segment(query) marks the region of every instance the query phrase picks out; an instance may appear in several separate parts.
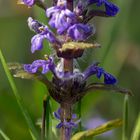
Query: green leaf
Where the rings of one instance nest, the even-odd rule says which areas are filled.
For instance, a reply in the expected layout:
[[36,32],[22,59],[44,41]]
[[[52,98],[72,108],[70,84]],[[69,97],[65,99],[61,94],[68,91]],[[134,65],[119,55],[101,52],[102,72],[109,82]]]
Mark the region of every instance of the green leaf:
[[31,80],[38,80],[42,82],[46,85],[47,85],[48,88],[52,86],[51,82],[47,79],[48,78],[44,76],[46,75],[44,75],[40,72],[38,70],[38,72],[34,74],[26,72],[24,69],[23,64],[17,63],[9,63],[7,64],[9,69],[14,77],[19,78]]
[[89,48],[96,48],[100,47],[100,44],[96,43],[91,43],[77,42],[67,42],[69,43],[64,43],[61,49],[59,50],[61,51],[74,50],[83,50]]
[[0,128],[0,132],[1,136],[5,139],[3,140],[10,140],[10,139]]
[[39,139],[39,137],[34,125],[30,116],[27,111],[27,110],[24,105],[23,100],[18,92],[17,88],[16,87],[15,83],[12,77],[8,68],[4,57],[1,50],[0,51],[0,59],[4,69],[9,82],[12,89],[15,97],[19,106],[24,117],[28,125],[29,129],[32,133],[36,139],[37,140]]
[[122,124],[122,120],[118,119],[112,121],[110,121],[94,129],[91,129],[84,131],[79,132],[74,135],[71,140],[83,140],[88,139],[103,133],[113,129],[121,126]]
[[124,94],[133,95],[131,91],[127,89],[119,87],[115,85],[109,85],[102,83],[94,83],[89,85],[85,88],[84,92],[94,91],[98,90],[96,91],[101,91],[99,90],[103,91],[104,90],[118,92]]
[[46,136],[49,140],[51,133],[51,121],[50,108],[50,96],[47,96],[46,99]]
[[[78,109],[77,110],[78,114],[78,118],[81,119],[82,117],[82,102],[81,99],[78,103]],[[81,131],[82,129],[82,124],[80,120],[78,127],[79,127],[78,130]]]
[[29,130],[30,134],[32,138],[32,140],[36,140],[36,139],[33,133],[31,133],[33,132]]
[[132,134],[131,139],[132,140],[139,140],[140,138],[140,112],[136,121],[135,127]]
[[123,122],[124,120],[123,129],[122,136],[122,140],[128,140],[128,95],[125,95],[124,101],[123,114]]
[[32,74],[25,71],[23,67],[23,64],[17,63],[9,63],[7,64],[9,69],[13,75],[15,77],[25,79],[35,79],[38,77],[34,74]]

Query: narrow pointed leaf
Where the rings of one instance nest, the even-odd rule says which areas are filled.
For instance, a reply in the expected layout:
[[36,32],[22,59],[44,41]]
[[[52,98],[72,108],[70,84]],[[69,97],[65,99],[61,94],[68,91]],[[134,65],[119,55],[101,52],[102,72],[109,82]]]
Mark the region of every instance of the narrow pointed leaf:
[[94,83],[89,85],[88,85],[84,91],[85,92],[94,91],[98,91],[96,90],[101,91],[99,90],[104,91],[104,90],[109,91],[118,92],[123,94],[127,94],[132,96],[133,95],[131,91],[127,89],[119,87],[115,85],[109,85],[102,83]]
[[51,133],[50,135],[51,131],[51,121],[50,108],[50,96],[47,96],[46,99],[46,136],[49,140]]
[[122,120],[118,119],[115,120],[111,121],[110,121],[94,129],[90,129],[86,131],[82,131],[77,133],[73,136],[71,140],[85,140],[89,138],[92,138],[93,137],[101,134],[108,131],[121,126],[122,124]]
[[25,79],[37,79],[38,77],[38,75],[36,74],[32,74],[25,71],[23,67],[23,64],[17,63],[9,63],[7,64],[9,69],[13,75],[15,77]]
[[51,83],[45,76],[46,75],[44,75],[39,72],[38,72],[34,74],[29,73],[24,70],[23,65],[24,64],[16,63],[9,63],[7,64],[9,69],[14,77],[19,78],[31,80],[38,80],[42,82],[46,85],[47,85],[48,88],[53,85]]
[[124,100],[123,114],[123,122],[124,120],[123,128],[122,131],[123,129],[122,134],[122,140],[128,140],[128,95],[125,95]]
[[10,140],[10,139],[0,128],[0,134],[4,139],[5,140]]
[[132,134],[131,140],[139,140],[140,138],[140,112],[136,121],[135,127]]
[[74,50],[82,50],[90,48],[99,48],[100,46],[100,44],[96,43],[91,43],[77,42],[70,42],[63,44],[63,45],[61,49],[60,48],[61,51]]
[[37,140],[39,139],[38,132],[37,132],[30,116],[28,113],[27,109],[25,107],[22,99],[20,95],[21,94],[19,94],[14,81],[11,75],[7,65],[4,57],[0,49],[0,59],[4,69],[7,77],[9,81],[10,85],[12,89],[18,104],[23,115],[27,123],[30,130],[36,139]]

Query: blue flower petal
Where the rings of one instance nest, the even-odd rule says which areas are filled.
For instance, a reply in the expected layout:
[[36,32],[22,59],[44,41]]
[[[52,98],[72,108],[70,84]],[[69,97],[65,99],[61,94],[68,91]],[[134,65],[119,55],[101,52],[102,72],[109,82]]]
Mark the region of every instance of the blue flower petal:
[[88,5],[95,4],[97,4],[95,5],[99,7],[102,6],[104,3],[106,15],[111,16],[115,16],[119,11],[118,5],[117,7],[116,5],[112,3],[107,0],[88,0],[87,4],[88,2]]
[[42,70],[42,74],[46,74],[49,70],[53,72],[54,74],[55,70],[55,66],[53,62],[52,58],[47,59],[49,60],[43,60],[39,59],[41,60],[36,60],[31,64],[25,64],[24,66],[24,70],[30,73],[36,73],[39,69],[40,67]]
[[104,83],[107,84],[116,84],[117,80],[114,76],[106,72],[104,74]]
[[93,34],[93,28],[91,26],[79,23],[80,24],[75,24],[70,27],[67,32],[67,33],[73,40],[77,41],[81,41],[85,40],[90,36]]
[[30,7],[34,5],[35,1],[36,0],[22,0],[25,5],[30,6]]

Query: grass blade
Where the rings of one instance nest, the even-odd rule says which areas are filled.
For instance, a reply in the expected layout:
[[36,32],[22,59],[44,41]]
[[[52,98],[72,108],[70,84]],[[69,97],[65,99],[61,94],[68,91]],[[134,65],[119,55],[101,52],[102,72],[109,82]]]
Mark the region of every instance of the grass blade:
[[133,133],[131,139],[132,140],[139,140],[140,138],[140,113],[139,113],[135,126],[134,131],[133,129]]
[[51,120],[50,115],[50,96],[48,96],[46,100],[47,101],[46,104],[46,136],[49,140],[50,136],[50,118]]
[[122,139],[123,140],[128,140],[128,133],[127,135],[128,131],[128,95],[125,95],[124,102],[123,115],[123,122],[124,120],[123,126]]
[[122,124],[122,120],[118,119],[116,120],[110,121],[100,126],[95,128],[96,129],[91,129],[84,131],[79,132],[74,135],[71,140],[87,140],[89,138],[93,138],[93,137],[108,131],[121,126]]
[[29,130],[30,134],[32,138],[32,140],[36,140],[36,139],[33,133],[31,133],[33,132]]
[[[79,117],[78,115],[79,119],[81,119],[82,115],[81,108],[82,108],[82,104],[81,99],[78,103],[78,112],[77,110]],[[82,124],[80,120],[79,125],[79,131],[83,130],[82,129]]]
[[25,107],[24,106],[23,100],[22,99],[18,92],[18,91],[14,82],[13,77],[12,77],[8,68],[4,57],[0,48],[0,59],[4,69],[9,82],[12,89],[15,97],[19,106],[24,117],[27,123],[30,130],[36,139],[36,140],[39,139],[38,134],[32,121]]
[[4,139],[5,140],[10,140],[8,136],[0,129],[0,133],[1,135]]

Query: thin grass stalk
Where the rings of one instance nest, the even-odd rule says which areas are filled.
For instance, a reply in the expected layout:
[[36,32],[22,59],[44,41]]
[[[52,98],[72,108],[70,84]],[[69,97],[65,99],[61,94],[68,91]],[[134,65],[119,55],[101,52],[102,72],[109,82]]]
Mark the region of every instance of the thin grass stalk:
[[44,140],[45,140],[45,132],[46,126],[45,128],[46,122],[45,118],[46,120],[46,107],[47,101],[47,97],[45,96],[43,100],[43,107],[42,120],[41,134],[41,139]]
[[46,138],[49,140],[51,136],[51,113],[50,100],[50,96],[47,96],[46,109]]
[[50,120],[51,122],[50,118],[51,120],[50,115],[50,96],[45,96],[43,100],[43,106],[42,121],[42,125],[41,134],[41,138],[42,140],[49,139],[50,139]]
[[136,121],[135,127],[132,134],[131,139],[132,140],[139,140],[140,138],[140,112]]
[[28,113],[27,110],[24,105],[23,100],[19,94],[14,81],[12,75],[11,75],[6,63],[5,59],[2,53],[1,48],[0,50],[0,59],[2,64],[7,77],[11,87],[13,91],[15,97],[22,113],[27,123],[30,130],[36,139],[37,140],[39,140],[39,137],[34,125],[31,118]]
[[123,114],[123,125],[122,136],[122,140],[128,140],[128,95],[125,95],[124,101]]
[[[78,109],[79,119],[81,119],[82,115],[82,109],[81,111],[82,105],[81,99],[78,103]],[[83,130],[82,129],[82,124],[80,120],[79,125],[79,131]]]
[[0,134],[4,139],[5,140],[10,140],[10,139],[0,128]]

